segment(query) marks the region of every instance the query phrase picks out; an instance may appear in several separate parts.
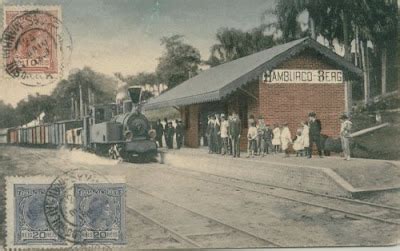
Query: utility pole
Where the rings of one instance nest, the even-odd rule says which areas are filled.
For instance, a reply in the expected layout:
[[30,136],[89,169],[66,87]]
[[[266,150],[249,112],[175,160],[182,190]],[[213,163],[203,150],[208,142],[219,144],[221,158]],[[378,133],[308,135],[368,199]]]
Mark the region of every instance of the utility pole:
[[80,111],[80,119],[82,119],[84,115],[84,111],[83,100],[82,91],[82,87],[83,86],[79,85],[79,89],[80,101],[79,105]]
[[369,63],[368,48],[367,41],[361,41],[361,50],[363,66],[364,80],[364,104],[366,107],[369,103],[370,97],[370,88],[369,69]]
[[78,119],[79,115],[78,104],[78,100],[76,99],[74,99],[74,103],[75,109],[74,108],[75,112],[75,118],[73,119]]
[[71,94],[71,114],[70,115],[71,119],[74,119],[75,114],[73,113],[75,113],[74,108],[74,98]]

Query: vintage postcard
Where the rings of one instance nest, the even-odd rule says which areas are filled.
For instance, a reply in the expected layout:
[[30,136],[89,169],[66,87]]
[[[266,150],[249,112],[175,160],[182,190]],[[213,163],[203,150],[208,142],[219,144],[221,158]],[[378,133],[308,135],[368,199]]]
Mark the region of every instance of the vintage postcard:
[[0,0],[0,227],[0,247],[7,250],[100,249],[229,249],[319,247],[396,247],[400,242],[400,0],[357,0],[353,1],[297,0]]

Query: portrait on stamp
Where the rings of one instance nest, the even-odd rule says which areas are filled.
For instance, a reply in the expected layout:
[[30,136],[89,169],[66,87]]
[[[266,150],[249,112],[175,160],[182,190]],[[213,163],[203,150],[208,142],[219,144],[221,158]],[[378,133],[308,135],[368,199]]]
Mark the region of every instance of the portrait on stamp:
[[[65,247],[67,242],[62,238],[52,230],[46,216],[45,199],[45,195],[51,184],[44,183],[40,184],[36,178],[33,178],[33,182],[26,182],[30,179],[18,178],[10,179],[8,181],[8,187],[9,189],[7,197],[7,214],[8,227],[7,232],[9,239],[9,247],[17,247],[22,248],[50,246],[51,247]],[[60,200],[58,202],[60,208],[65,207],[64,201]],[[45,181],[46,177],[41,179]]]
[[124,184],[75,184],[75,191],[76,227],[79,229],[76,241],[83,244],[88,243],[103,244],[101,243],[122,244],[126,243],[125,226],[125,203],[126,189]]

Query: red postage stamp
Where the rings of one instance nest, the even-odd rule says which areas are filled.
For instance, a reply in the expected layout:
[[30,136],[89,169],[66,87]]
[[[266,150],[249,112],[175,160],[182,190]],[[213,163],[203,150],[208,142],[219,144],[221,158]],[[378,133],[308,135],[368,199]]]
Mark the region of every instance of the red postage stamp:
[[4,64],[5,71],[13,78],[22,80],[25,85],[41,86],[59,78],[63,69],[64,56],[63,43],[68,40],[63,39],[63,27],[61,21],[61,10],[59,6],[4,6],[4,31],[2,35]]

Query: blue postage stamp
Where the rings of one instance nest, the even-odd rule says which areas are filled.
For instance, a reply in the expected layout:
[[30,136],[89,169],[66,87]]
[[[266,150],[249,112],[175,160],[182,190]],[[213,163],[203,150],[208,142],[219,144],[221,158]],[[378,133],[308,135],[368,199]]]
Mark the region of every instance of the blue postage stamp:
[[66,245],[65,240],[54,232],[49,225],[45,212],[45,198],[47,190],[50,185],[48,184],[14,184],[14,226],[14,230],[13,237],[14,241],[13,246],[51,245]]
[[126,244],[125,219],[125,198],[126,188],[125,184],[119,183],[98,183],[96,184],[75,184],[75,208],[76,212],[75,221],[78,232],[77,230],[76,242],[83,244],[104,244],[121,245]]

